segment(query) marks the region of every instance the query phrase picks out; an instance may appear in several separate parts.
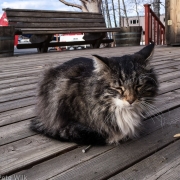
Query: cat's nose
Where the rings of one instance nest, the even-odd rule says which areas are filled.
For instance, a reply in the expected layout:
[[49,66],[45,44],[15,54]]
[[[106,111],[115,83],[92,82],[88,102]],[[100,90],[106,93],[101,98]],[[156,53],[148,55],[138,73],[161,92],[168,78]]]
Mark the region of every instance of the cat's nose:
[[134,99],[129,99],[126,101],[130,104],[131,104],[136,100]]

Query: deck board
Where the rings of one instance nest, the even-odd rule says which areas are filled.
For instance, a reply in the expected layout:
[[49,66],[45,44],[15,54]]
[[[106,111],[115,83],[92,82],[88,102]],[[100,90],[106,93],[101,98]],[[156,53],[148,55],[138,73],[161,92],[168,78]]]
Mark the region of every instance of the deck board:
[[[109,179],[110,180],[118,180],[123,179],[134,180],[134,177],[136,177],[136,179],[144,179],[149,180],[160,179],[164,180],[165,179],[177,179],[179,178],[179,170],[177,169],[175,171],[175,168],[179,168],[178,166],[180,165],[180,141],[175,141],[177,142],[174,142],[165,148],[157,152],[145,159],[127,169],[121,173]],[[173,178],[173,176],[170,176],[167,178],[167,174],[171,174],[172,173],[178,175],[176,178]]]
[[[44,70],[49,67],[58,65],[70,59],[77,57],[86,57],[91,58],[93,54],[98,54],[104,56],[120,56],[126,54],[131,54],[143,48],[138,46],[135,47],[128,47],[83,50],[60,52],[52,52],[44,54],[37,54],[19,55],[12,57],[5,58],[0,58],[0,159],[0,175],[15,175],[11,177],[20,177],[24,176],[28,179],[73,179],[105,179],[109,178],[113,180],[122,178],[127,179],[132,179],[136,176],[137,179],[163,179],[167,179],[171,177],[178,180],[180,153],[179,155],[180,139],[172,137],[173,135],[180,132],[180,52],[178,47],[156,46],[154,56],[152,63],[157,73],[160,84],[158,95],[154,104],[154,109],[148,112],[143,122],[144,128],[139,138],[125,142],[117,146],[93,146],[85,155],[81,151],[84,146],[78,146],[73,143],[66,143],[57,141],[43,136],[29,130],[29,124],[31,119],[35,118],[36,89],[41,75]],[[148,171],[147,167],[152,167]]]

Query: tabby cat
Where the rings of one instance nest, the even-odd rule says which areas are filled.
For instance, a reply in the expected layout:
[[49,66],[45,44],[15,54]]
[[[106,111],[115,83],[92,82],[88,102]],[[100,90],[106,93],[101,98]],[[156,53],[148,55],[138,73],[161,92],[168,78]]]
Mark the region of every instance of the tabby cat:
[[157,78],[155,73],[149,62],[151,60],[154,48],[154,44],[152,43],[133,55],[125,55],[121,57],[114,57],[110,58],[93,55],[93,59],[83,58],[85,57],[76,58],[66,62],[58,67],[52,68],[46,71],[42,81],[39,87],[37,109],[38,116],[37,119],[31,122],[31,128],[36,131],[57,139],[64,141],[69,141],[81,144],[118,144],[123,139],[136,136],[138,130],[141,124],[141,120],[145,112],[153,101],[153,97],[157,94],[158,86]]

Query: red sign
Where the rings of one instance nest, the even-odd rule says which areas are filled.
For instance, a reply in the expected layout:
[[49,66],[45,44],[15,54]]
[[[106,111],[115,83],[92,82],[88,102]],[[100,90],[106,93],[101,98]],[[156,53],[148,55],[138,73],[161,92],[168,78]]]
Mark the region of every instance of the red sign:
[[[0,26],[8,26],[8,22],[7,17],[5,12],[4,12],[0,20]],[[18,44],[18,36],[17,35],[15,36],[14,45],[16,45]]]

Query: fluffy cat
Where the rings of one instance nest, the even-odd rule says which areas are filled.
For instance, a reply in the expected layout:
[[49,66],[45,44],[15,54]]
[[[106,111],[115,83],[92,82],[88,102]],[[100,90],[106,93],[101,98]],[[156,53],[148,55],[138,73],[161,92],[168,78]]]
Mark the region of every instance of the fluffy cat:
[[152,57],[154,46],[154,44],[150,44],[135,54],[109,58],[93,55],[93,59],[94,60],[82,57],[73,59],[57,67],[49,69],[45,74],[39,87],[37,109],[38,116],[37,119],[31,122],[31,128],[36,131],[63,141],[69,141],[84,144],[117,144],[121,140],[127,137],[134,137],[137,133],[137,129],[140,127],[143,114],[148,108],[149,104],[153,102],[153,97],[157,94],[158,86],[157,78],[155,73],[149,62]]

